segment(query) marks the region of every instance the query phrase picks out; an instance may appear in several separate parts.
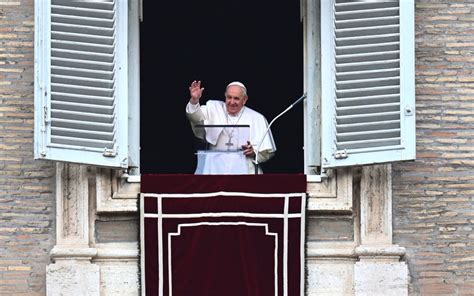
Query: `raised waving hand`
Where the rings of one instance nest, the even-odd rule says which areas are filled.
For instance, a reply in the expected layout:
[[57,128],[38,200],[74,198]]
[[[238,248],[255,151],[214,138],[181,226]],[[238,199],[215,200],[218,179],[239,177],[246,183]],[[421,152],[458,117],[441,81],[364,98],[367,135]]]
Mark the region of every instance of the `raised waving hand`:
[[196,80],[192,82],[189,88],[190,96],[191,97],[190,100],[191,104],[197,104],[202,96],[202,95],[204,88],[201,88],[201,81],[196,81]]

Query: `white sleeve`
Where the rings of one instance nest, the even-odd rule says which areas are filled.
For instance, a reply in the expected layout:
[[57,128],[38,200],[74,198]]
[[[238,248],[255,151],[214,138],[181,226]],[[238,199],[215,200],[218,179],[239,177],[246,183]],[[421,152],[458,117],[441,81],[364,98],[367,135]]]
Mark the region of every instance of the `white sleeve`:
[[206,117],[206,106],[201,106],[198,102],[198,104],[193,105],[189,102],[186,107],[186,115],[191,123],[194,124],[204,124],[204,121]]
[[189,101],[186,107],[186,115],[191,124],[192,129],[194,134],[197,138],[204,139],[205,137],[205,130],[202,128],[196,128],[196,125],[200,124],[204,124],[204,115],[202,111],[203,111],[199,103],[193,105]]
[[191,104],[189,101],[186,107],[186,113],[187,113],[191,114],[196,112],[199,108],[200,110],[200,105],[199,103],[195,104]]
[[261,163],[265,162],[274,156],[274,151],[266,150],[262,150],[264,151],[260,151],[258,155],[258,162]]

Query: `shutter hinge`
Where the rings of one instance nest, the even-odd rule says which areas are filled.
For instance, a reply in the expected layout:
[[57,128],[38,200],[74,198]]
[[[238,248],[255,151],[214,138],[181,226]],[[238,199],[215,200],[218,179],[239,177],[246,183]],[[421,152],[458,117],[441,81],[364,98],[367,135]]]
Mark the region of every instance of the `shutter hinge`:
[[43,122],[44,126],[43,127],[43,131],[46,131],[46,127],[49,121],[50,121],[49,119],[48,108],[47,106],[43,106]]
[[114,149],[112,149],[104,148],[103,156],[106,157],[115,157],[117,155],[117,151]]
[[348,158],[348,155],[346,149],[342,150],[340,150],[335,152],[334,157],[336,159],[344,159]]

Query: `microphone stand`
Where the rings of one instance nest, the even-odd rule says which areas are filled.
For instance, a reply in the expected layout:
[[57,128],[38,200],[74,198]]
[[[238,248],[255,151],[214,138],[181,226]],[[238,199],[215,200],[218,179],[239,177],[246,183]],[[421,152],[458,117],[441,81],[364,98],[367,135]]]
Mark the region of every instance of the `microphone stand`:
[[253,161],[255,168],[255,174],[258,175],[258,165],[259,167],[258,157],[259,151],[263,142],[269,131],[272,124],[280,117],[295,106],[296,105],[305,98],[308,96],[305,92],[300,98],[299,98],[292,104],[282,112],[273,119],[268,126],[259,144],[255,153],[255,160],[253,160]]

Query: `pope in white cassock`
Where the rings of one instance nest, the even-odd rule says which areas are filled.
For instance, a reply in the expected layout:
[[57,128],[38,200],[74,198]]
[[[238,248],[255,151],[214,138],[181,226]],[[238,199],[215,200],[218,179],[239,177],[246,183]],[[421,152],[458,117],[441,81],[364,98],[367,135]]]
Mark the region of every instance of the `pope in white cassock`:
[[[246,87],[240,82],[231,82],[226,88],[225,101],[209,100],[203,107],[198,103],[205,88],[201,88],[201,81],[193,81],[189,89],[191,98],[186,107],[186,114],[191,124],[195,136],[206,141],[210,149],[205,153],[198,153],[198,165],[195,174],[253,174],[255,170],[254,160],[258,154],[258,163],[264,162],[271,158],[277,150],[270,129],[266,135],[268,123],[263,115],[245,105],[248,99]],[[258,173],[262,173],[260,166]]]

